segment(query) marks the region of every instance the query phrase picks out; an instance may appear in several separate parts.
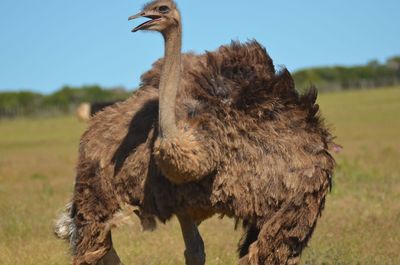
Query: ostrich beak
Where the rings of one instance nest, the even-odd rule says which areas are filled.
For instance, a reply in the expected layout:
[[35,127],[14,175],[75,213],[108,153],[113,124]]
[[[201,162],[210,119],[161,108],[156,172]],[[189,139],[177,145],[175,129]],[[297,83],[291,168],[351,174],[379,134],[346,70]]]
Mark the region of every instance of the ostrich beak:
[[157,21],[161,20],[161,16],[157,14],[157,15],[150,12],[143,11],[139,13],[128,18],[129,21],[132,20],[142,17],[150,18],[150,20],[143,23],[138,26],[131,31],[134,32],[135,32],[139,30],[145,29],[152,24]]
[[128,21],[142,17],[147,13],[145,12],[141,12],[137,14],[129,17],[128,20]]

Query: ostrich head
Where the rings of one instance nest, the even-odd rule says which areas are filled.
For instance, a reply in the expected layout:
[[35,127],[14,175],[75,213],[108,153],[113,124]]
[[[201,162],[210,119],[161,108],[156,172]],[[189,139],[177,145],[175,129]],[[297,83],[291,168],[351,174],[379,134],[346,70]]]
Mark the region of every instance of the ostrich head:
[[143,17],[151,19],[141,24],[132,30],[133,33],[140,30],[157,31],[164,34],[170,30],[179,28],[180,24],[180,14],[174,1],[170,0],[155,0],[145,5],[142,11],[139,13],[128,18],[130,20]]

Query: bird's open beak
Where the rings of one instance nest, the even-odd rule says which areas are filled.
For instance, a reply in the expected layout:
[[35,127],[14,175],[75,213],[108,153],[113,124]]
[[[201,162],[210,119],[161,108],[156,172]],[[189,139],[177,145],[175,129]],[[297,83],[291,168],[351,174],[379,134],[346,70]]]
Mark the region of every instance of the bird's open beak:
[[143,11],[135,15],[129,17],[128,20],[131,20],[136,19],[142,17],[150,18],[150,20],[143,23],[138,26],[132,30],[132,32],[136,32],[136,31],[145,29],[155,22],[161,20],[161,16],[148,12]]
[[129,17],[128,20],[128,21],[139,18],[144,16],[146,12],[141,12],[137,14]]

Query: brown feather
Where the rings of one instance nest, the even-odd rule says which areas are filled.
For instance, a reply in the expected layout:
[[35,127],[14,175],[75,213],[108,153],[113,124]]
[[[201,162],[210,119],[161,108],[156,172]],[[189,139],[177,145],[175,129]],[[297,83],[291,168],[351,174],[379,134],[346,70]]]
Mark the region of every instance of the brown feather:
[[[108,238],[98,243],[92,230],[107,222],[124,204],[138,206],[142,216],[156,218],[164,222],[177,212],[189,209],[193,216],[199,222],[213,214],[217,213],[244,220],[260,233],[257,242],[250,246],[251,254],[241,248],[242,262],[258,261],[262,264],[294,264],[311,235],[324,204],[331,182],[331,178],[335,163],[328,150],[332,137],[319,115],[315,89],[301,96],[295,89],[293,80],[287,69],[276,73],[271,59],[261,45],[255,41],[242,44],[236,42],[203,55],[185,54],[182,58],[182,84],[178,92],[176,114],[178,126],[183,135],[178,144],[173,141],[166,143],[156,140],[158,135],[158,88],[163,60],[156,62],[151,70],[143,75],[140,89],[127,100],[107,108],[91,119],[89,127],[81,139],[76,187],[73,201],[77,211],[75,217],[77,228],[77,256],[84,255],[83,250],[100,249],[101,256],[112,246]],[[175,179],[176,185],[166,178],[183,173],[187,179]],[[172,164],[159,164],[167,160]],[[281,251],[279,255],[272,254],[277,250]],[[82,237],[90,233],[92,238]],[[160,149],[161,144],[168,147]]]

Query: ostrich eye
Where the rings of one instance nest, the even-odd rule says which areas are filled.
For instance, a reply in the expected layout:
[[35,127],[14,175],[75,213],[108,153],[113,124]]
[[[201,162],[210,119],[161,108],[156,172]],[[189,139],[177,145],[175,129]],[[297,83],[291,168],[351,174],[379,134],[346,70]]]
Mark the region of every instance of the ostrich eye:
[[171,9],[167,6],[160,6],[158,9],[159,12],[163,14],[167,14],[170,10]]

